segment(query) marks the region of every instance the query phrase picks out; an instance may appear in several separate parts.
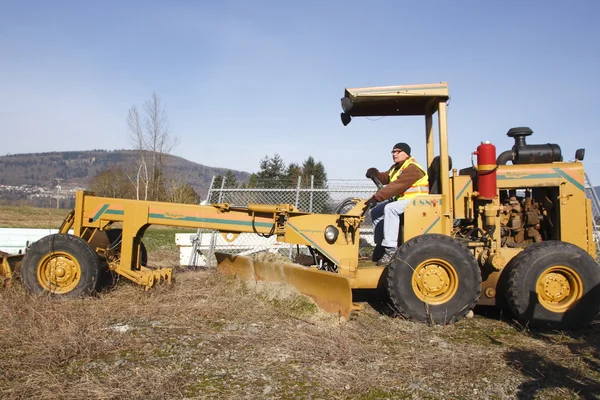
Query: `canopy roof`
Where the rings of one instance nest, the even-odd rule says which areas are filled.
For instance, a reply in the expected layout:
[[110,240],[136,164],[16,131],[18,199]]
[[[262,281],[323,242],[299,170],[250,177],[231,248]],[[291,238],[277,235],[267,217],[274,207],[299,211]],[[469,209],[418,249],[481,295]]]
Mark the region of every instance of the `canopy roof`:
[[449,98],[448,86],[446,82],[433,84],[411,85],[377,87],[355,88],[349,88],[345,89],[345,94],[342,100],[342,107],[346,113],[353,116],[427,115],[428,106],[434,107],[428,112],[433,112],[437,110],[437,104],[440,102],[446,102]]

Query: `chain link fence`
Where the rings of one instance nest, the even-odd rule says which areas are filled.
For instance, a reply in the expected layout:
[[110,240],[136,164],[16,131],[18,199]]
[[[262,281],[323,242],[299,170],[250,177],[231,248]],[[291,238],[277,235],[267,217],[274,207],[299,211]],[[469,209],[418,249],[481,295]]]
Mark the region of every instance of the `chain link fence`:
[[[225,203],[244,207],[250,204],[293,204],[299,211],[324,214],[342,213],[352,207],[347,201],[353,198],[367,199],[376,192],[376,186],[367,180],[330,180],[320,187],[315,184],[313,176],[307,182],[303,182],[300,176],[296,182],[286,182],[279,180],[261,182],[261,188],[227,188],[227,182],[223,179],[216,188],[214,176],[204,204]],[[232,243],[223,239],[220,233],[215,231],[199,230],[197,235],[186,235],[177,239],[179,245],[183,247],[181,254],[181,265],[216,267],[215,251],[223,251],[234,254],[247,255],[263,251],[277,253],[293,259],[298,253],[308,254],[307,248],[277,242],[274,237],[267,239],[251,233],[240,234]],[[372,224],[369,216],[367,216],[361,228],[361,254],[370,254],[374,246]]]
[[597,252],[596,255],[596,261],[600,264],[600,200],[595,186],[591,182],[587,173],[584,175],[585,183],[585,190],[587,198],[591,199],[592,203],[592,219],[594,231],[594,239],[596,243]]
[[[330,180],[324,185],[317,187],[312,176],[308,182],[303,182],[300,178],[295,182],[277,180],[261,182],[261,188],[228,188],[225,180],[219,180],[219,185],[215,185],[215,176],[213,179],[205,203],[227,203],[237,206],[246,206],[251,203],[266,204],[293,204],[298,210],[305,212],[329,214],[334,213],[342,213],[352,206],[343,207],[348,199],[357,198],[366,199],[372,196],[377,189],[369,180]],[[181,257],[181,264],[195,266],[216,266],[214,251],[220,251],[244,255],[265,251],[276,253],[292,258],[299,253],[307,254],[306,249],[287,244],[276,242],[275,237],[267,239],[251,233],[240,234],[235,241],[229,242],[223,239],[220,233],[215,231],[199,230],[197,235],[178,236],[178,244],[182,246]],[[361,228],[361,255],[370,255],[374,247],[372,224],[368,212]],[[596,243],[600,241],[598,227],[600,219],[600,201],[586,174],[586,196],[592,200]]]

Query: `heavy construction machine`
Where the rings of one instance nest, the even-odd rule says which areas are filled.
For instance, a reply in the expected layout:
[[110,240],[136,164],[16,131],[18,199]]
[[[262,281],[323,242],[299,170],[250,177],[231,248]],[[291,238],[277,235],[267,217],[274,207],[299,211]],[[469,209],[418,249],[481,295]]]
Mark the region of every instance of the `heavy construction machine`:
[[[497,156],[493,143],[483,142],[472,150],[473,164],[467,168],[450,170],[446,110],[449,93],[447,83],[346,89],[342,102],[342,123],[347,126],[353,118],[376,116],[423,116],[430,193],[415,197],[405,210],[397,254],[388,266],[380,266],[359,256],[361,229],[367,210],[364,199],[354,199],[345,211],[334,214],[317,214],[298,211],[293,205],[250,204],[242,207],[228,204],[190,205],[99,197],[83,190],[76,194],[75,208],[64,221],[58,234],[48,236],[34,243],[24,255],[2,257],[1,268],[5,278],[18,273],[29,292],[69,297],[93,293],[103,272],[111,271],[149,289],[159,281],[171,282],[172,269],[149,267],[142,239],[145,231],[151,224],[217,230],[229,241],[246,232],[267,236],[275,235],[278,241],[298,245],[308,250],[301,264],[268,262],[230,254],[217,254],[218,270],[248,280],[263,280],[288,283],[312,298],[321,308],[347,318],[353,309],[353,289],[383,289],[396,314],[409,319],[439,324],[453,323],[467,315],[476,305],[509,306],[516,318],[525,325],[567,328],[583,326],[596,316],[600,308],[600,268],[595,261],[596,249],[593,237],[591,204],[584,194],[583,150],[577,151],[574,161],[564,162],[560,147],[555,144],[531,145],[525,139],[533,132],[527,128],[513,128],[507,134],[515,139],[515,146]],[[438,134],[436,143],[433,119],[436,113]]]

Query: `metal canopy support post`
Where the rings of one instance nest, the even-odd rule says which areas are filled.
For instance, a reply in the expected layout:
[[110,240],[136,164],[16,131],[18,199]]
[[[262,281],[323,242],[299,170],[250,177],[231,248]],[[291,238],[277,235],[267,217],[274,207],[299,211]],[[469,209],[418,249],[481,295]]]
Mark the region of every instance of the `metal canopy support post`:
[[434,112],[433,107],[429,107],[425,116],[426,134],[426,147],[427,165],[428,169],[431,165],[434,156],[434,146],[433,123],[433,114]]
[[448,142],[446,102],[441,100],[438,104],[438,118],[439,138],[440,160],[440,175],[442,199],[442,233],[447,235],[451,234],[452,223],[453,223],[451,202],[449,198],[449,179]]

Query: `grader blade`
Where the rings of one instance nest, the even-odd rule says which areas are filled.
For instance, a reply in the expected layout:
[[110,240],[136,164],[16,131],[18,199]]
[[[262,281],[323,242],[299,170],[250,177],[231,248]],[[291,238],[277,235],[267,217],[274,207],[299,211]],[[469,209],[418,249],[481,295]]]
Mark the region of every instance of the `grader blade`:
[[288,284],[292,286],[300,293],[313,299],[317,306],[326,312],[338,314],[347,320],[352,309],[352,293],[349,282],[346,278],[333,273],[321,271],[312,268],[296,266],[291,264],[259,261],[255,261],[250,258],[215,252],[218,263],[217,270],[223,274],[238,276],[241,280],[252,281],[263,281]]

